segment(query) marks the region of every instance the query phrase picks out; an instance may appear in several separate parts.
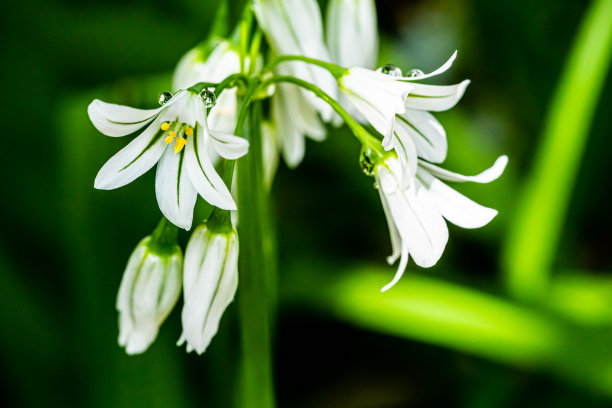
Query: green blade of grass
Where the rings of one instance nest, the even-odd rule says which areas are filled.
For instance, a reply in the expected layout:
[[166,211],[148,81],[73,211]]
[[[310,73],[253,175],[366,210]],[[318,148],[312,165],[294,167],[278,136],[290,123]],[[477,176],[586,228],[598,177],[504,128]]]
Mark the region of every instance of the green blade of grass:
[[524,192],[519,202],[514,222],[512,223],[504,254],[503,265],[507,287],[515,297],[530,301],[539,299],[547,289],[552,264],[572,190],[596,106],[609,66],[612,48],[612,0],[595,0],[587,12],[572,48],[549,111],[541,143],[535,155],[532,171],[528,176]]

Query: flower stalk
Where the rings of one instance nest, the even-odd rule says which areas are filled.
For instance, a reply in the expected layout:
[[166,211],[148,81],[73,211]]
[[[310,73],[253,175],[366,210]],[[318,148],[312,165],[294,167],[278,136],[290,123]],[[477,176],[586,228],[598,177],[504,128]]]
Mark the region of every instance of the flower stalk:
[[268,408],[275,407],[272,371],[272,337],[275,303],[275,285],[273,277],[276,270],[274,244],[270,222],[270,201],[263,184],[262,144],[260,131],[261,123],[261,104],[256,102],[250,106],[243,134],[252,142],[251,154],[238,161],[237,177],[239,217],[239,234],[243,243],[239,264],[240,282],[238,300],[242,350],[240,388],[238,406],[244,408]]

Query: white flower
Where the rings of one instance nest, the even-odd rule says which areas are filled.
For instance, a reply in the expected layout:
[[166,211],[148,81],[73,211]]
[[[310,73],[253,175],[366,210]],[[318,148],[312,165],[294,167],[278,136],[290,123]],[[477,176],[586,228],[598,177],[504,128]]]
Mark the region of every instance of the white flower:
[[484,207],[470,200],[445,184],[440,179],[456,182],[469,182],[488,183],[498,178],[502,173],[508,161],[507,156],[500,156],[492,167],[475,176],[465,176],[445,170],[421,160],[415,177],[408,184],[402,180],[403,174],[399,160],[394,156],[389,156],[375,167],[375,175],[390,232],[393,252],[387,261],[391,264],[400,258],[399,267],[394,278],[382,291],[389,289],[399,280],[406,268],[409,256],[411,254],[416,264],[422,267],[431,267],[438,261],[442,254],[448,239],[448,229],[444,219],[463,228],[478,228],[484,226],[497,214],[496,210]]
[[390,137],[394,127],[395,115],[405,113],[405,104],[409,93],[414,89],[415,85],[401,78],[359,67],[353,67],[346,70],[345,74],[340,77],[338,81],[341,92],[348,100],[378,132],[386,137]]
[[238,237],[234,229],[227,232],[218,232],[212,231],[205,225],[200,225],[194,232],[188,244],[185,255],[184,272],[184,304],[182,316],[183,333],[177,345],[187,344],[187,352],[195,351],[199,354],[203,354],[217,331],[222,314],[234,298],[238,283],[237,261],[238,257]]
[[120,285],[116,306],[119,313],[119,344],[125,348],[128,354],[138,354],[144,352],[156,338],[159,328],[177,302],[181,289],[181,272],[183,257],[180,249],[177,245],[172,252],[159,251],[151,245],[151,237],[146,237],[138,245],[130,257]]
[[108,190],[123,186],[133,181],[159,162],[157,169],[155,190],[160,210],[172,223],[187,230],[191,228],[194,207],[198,193],[211,204],[223,209],[234,210],[236,205],[229,191],[215,170],[208,153],[210,147],[225,159],[236,159],[247,153],[248,143],[245,139],[223,132],[209,130],[206,119],[206,108],[200,96],[188,90],[181,90],[159,109],[143,110],[94,100],[88,107],[89,116],[96,129],[109,136],[124,136],[145,127],[144,131],[108,161],[100,170],[95,181],[95,188]]
[[276,85],[274,94],[271,99],[271,117],[275,126],[276,141],[286,163],[291,168],[297,167],[301,162],[305,153],[305,136],[317,141],[325,140],[326,131],[319,118],[315,109],[308,102],[302,90],[294,84],[281,83]]
[[[240,59],[238,51],[228,40],[217,39],[205,45],[196,47],[185,54],[178,63],[173,78],[173,90],[186,89],[200,82],[220,82],[230,75],[240,72]],[[217,98],[216,103],[210,110],[208,117],[208,124],[210,128],[227,133],[234,133],[237,119],[237,92],[236,88],[225,89]]]
[[[443,111],[454,107],[463,95],[470,81],[466,80],[458,84],[449,86],[428,85],[412,82],[413,87],[405,102],[405,112],[397,115],[392,134],[387,134],[383,141],[383,147],[387,150],[395,149],[402,163],[402,167],[406,173],[405,181],[415,174],[417,163],[417,156],[434,163],[441,163],[446,158],[447,148],[447,141],[444,129],[436,119],[428,111]],[[412,76],[403,78],[407,81],[422,80],[445,72],[452,64],[457,55],[456,51],[448,61],[435,71],[429,74],[416,73]]]
[[279,158],[278,145],[278,139],[280,136],[278,133],[277,128],[271,121],[262,121],[261,128],[262,151],[263,161],[263,171],[264,185],[268,191],[270,190],[272,185],[275,174],[278,167]]
[[[320,10],[316,0],[253,0],[253,7],[256,17],[272,48],[277,55],[300,55],[328,62],[330,61],[329,53],[323,41],[323,30]],[[282,65],[289,68],[292,75],[317,86],[333,98],[336,98],[337,88],[335,79],[328,71],[318,66],[297,61],[293,62],[286,62]],[[325,102],[311,94],[307,93],[307,97],[321,115],[324,121],[328,122],[336,119],[333,109]]]
[[328,5],[326,20],[326,36],[327,44],[332,60],[343,67],[350,67],[357,66],[365,68],[375,68],[378,50],[378,40],[376,8],[373,0],[331,0]]

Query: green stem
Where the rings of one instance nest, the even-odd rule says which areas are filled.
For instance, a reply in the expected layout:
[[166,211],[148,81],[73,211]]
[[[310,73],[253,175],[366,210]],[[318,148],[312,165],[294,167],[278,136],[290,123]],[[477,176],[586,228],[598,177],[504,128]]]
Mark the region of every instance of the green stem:
[[189,90],[196,93],[202,92],[201,91],[206,88],[214,88],[217,98],[225,89],[235,87],[237,81],[242,81],[243,85],[244,84],[248,83],[248,77],[241,73],[237,73],[228,76],[222,81],[218,83],[210,82],[200,82],[190,87]]
[[298,61],[307,63],[321,67],[329,71],[335,78],[339,78],[346,72],[346,68],[335,64],[299,55],[284,55],[278,57],[272,61],[264,68],[263,72],[270,72],[278,65],[284,62],[291,61]]
[[177,238],[178,236],[178,228],[163,216],[151,235],[151,240],[148,245],[150,250],[159,254],[174,253],[178,244]]
[[250,144],[250,153],[238,161],[238,184],[239,234],[241,243],[239,265],[240,281],[238,297],[239,315],[241,330],[242,354],[239,402],[238,406],[242,408],[271,408],[275,406],[272,370],[272,355],[271,338],[274,302],[271,295],[271,274],[275,267],[267,244],[274,240],[270,237],[269,216],[269,202],[263,183],[262,147],[260,134],[261,116],[261,106],[256,102],[248,111],[248,120],[246,131]]
[[506,283],[510,292],[516,297],[531,301],[540,300],[548,289],[555,252],[580,162],[585,147],[590,126],[609,66],[612,53],[612,27],[610,23],[612,0],[599,0],[593,2],[585,17],[568,59],[549,112],[542,141],[534,159],[534,167],[527,180],[526,187],[510,230],[503,261]]
[[382,158],[384,153],[381,147],[381,142],[376,138],[370,134],[367,130],[348,114],[344,108],[334,99],[318,87],[306,81],[290,76],[275,76],[266,80],[262,83],[261,88],[264,89],[271,84],[284,82],[294,84],[312,92],[318,97],[330,105],[339,116],[343,119],[354,135],[363,145],[371,148],[378,156]]

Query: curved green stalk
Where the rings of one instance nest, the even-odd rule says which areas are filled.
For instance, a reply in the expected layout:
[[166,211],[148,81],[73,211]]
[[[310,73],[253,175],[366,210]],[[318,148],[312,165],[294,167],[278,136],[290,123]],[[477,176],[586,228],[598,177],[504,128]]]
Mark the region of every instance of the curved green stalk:
[[346,68],[335,64],[320,60],[299,55],[284,55],[278,57],[272,61],[264,68],[263,73],[270,72],[278,65],[284,62],[291,61],[299,61],[307,63],[321,67],[325,69],[331,73],[335,78],[339,78],[346,72]]
[[534,159],[534,167],[529,177],[514,220],[510,225],[509,237],[505,249],[503,263],[508,290],[516,297],[532,301],[540,299],[547,290],[554,257],[562,226],[595,109],[609,67],[612,50],[612,0],[598,0],[593,2],[585,17],[572,49],[549,112],[541,144]]
[[262,83],[261,88],[265,89],[268,86],[275,83],[285,82],[294,84],[312,92],[331,106],[338,115],[342,118],[358,140],[365,146],[370,147],[381,159],[384,154],[381,148],[381,142],[373,136],[361,125],[347,113],[345,109],[334,99],[318,87],[306,81],[290,76],[275,76],[268,79]]

